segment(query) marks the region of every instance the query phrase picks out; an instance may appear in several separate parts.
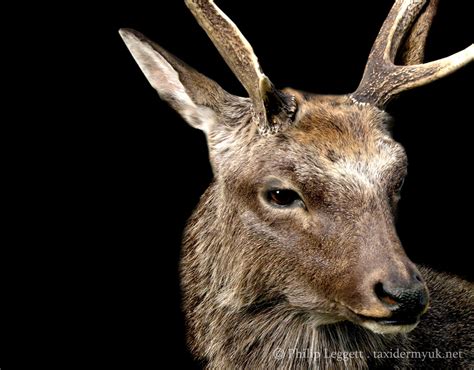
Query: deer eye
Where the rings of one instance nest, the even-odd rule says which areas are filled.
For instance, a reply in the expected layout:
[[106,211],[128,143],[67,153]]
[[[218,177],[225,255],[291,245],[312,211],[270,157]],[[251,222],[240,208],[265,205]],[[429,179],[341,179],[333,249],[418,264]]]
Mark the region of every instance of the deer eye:
[[282,207],[288,207],[293,205],[298,202],[302,202],[298,194],[294,191],[286,189],[274,189],[276,190],[271,190],[267,192],[267,199],[271,204],[276,205]]

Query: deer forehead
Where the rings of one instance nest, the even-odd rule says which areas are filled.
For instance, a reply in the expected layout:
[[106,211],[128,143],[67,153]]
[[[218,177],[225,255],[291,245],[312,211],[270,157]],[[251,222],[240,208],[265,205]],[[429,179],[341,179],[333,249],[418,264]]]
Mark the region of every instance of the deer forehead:
[[396,147],[388,146],[387,150],[383,150],[371,155],[361,154],[360,157],[352,156],[343,157],[340,161],[328,163],[326,167],[327,175],[331,180],[340,183],[349,184],[361,187],[365,190],[369,189],[373,190],[377,190],[381,184],[385,183],[385,179],[392,177],[396,168],[400,167],[401,157]]
[[281,170],[287,174],[289,169],[295,176],[296,181],[303,184],[314,183],[325,183],[329,187],[340,187],[375,190],[390,177],[395,176],[397,172],[404,172],[406,165],[406,157],[403,147],[392,139],[384,127],[389,117],[379,111],[369,108],[357,107],[352,104],[340,107],[339,110],[327,110],[324,104],[318,103],[304,109],[301,117],[295,126],[268,144],[267,165],[271,171]]
[[379,138],[377,142],[364,144],[340,146],[344,141],[332,143],[329,147],[326,142],[323,148],[318,148],[316,143],[312,146],[305,145],[306,150],[302,160],[294,159],[294,171],[299,182],[304,184],[313,183],[324,184],[327,188],[349,190],[360,190],[364,193],[376,193],[381,186],[385,185],[390,178],[395,177],[398,172],[405,172],[405,155],[402,147],[392,141]]

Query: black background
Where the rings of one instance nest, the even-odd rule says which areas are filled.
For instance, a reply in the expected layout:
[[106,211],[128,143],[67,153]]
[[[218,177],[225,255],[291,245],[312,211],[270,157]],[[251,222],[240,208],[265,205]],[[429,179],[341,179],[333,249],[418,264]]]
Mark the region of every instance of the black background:
[[[115,2],[108,6],[85,4],[60,9],[51,34],[49,20],[34,36],[41,36],[39,47],[50,71],[57,93],[44,109],[51,113],[51,122],[36,129],[44,138],[40,163],[47,162],[41,179],[55,200],[54,216],[45,228],[40,228],[43,239],[62,246],[61,252],[45,249],[40,256],[62,259],[47,281],[50,295],[64,297],[64,304],[56,312],[64,318],[64,338],[86,334],[81,346],[72,346],[84,355],[99,354],[105,359],[129,358],[148,361],[153,369],[163,362],[163,355],[176,367],[190,368],[193,364],[185,348],[178,275],[180,239],[186,221],[212,178],[203,134],[189,126],[161,100],[149,85],[118,35],[118,28],[129,27],[139,30],[232,93],[244,95],[244,91],[182,2],[174,1],[154,1]],[[398,230],[408,255],[416,262],[472,279],[468,251],[471,247],[472,199],[471,195],[472,141],[469,131],[472,124],[473,65],[435,83],[405,93],[387,109],[395,118],[394,137],[406,147],[410,164],[400,206]],[[279,88],[287,86],[316,93],[349,93],[357,87],[372,43],[393,1],[277,2],[236,1],[218,1],[218,5],[236,22],[253,46],[264,71]],[[472,42],[472,23],[467,2],[443,0],[428,40],[426,60],[438,59],[460,50]]]

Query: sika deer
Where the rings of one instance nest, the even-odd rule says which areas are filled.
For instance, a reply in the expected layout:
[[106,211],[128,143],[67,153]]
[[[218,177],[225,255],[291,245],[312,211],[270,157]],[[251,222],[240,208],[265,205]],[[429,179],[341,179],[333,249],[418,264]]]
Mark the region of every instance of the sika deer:
[[[473,368],[473,285],[454,277],[418,268],[406,257],[394,227],[394,213],[406,170],[406,156],[402,146],[394,141],[386,127],[390,117],[383,110],[391,98],[404,91],[443,77],[474,59],[474,46],[441,60],[422,64],[425,40],[437,6],[437,0],[396,0],[373,46],[361,83],[354,93],[341,96],[313,95],[290,89],[278,90],[263,73],[250,45],[229,18],[210,0],[186,0],[186,4],[248,93],[249,98],[233,96],[136,31],[120,30],[122,37],[150,83],[190,125],[205,131],[214,178],[189,222],[183,244],[181,272],[190,348],[195,356],[212,369],[339,368],[389,367],[394,368],[448,367]],[[395,57],[400,57],[404,65],[394,65]]]

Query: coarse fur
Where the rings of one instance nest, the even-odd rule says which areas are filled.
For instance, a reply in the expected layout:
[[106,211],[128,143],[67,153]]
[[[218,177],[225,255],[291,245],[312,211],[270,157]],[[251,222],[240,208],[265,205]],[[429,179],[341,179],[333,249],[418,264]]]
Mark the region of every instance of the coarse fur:
[[[435,63],[421,64],[427,32],[436,10],[437,0],[396,0],[372,50],[361,84],[354,94],[337,96],[314,95],[291,89],[277,90],[263,73],[250,45],[231,21],[209,0],[185,0],[188,6],[248,92],[249,99],[232,95],[136,31],[121,29],[121,34],[132,54],[153,87],[190,125],[203,131],[206,135],[214,178],[188,223],[184,236],[181,263],[181,280],[189,346],[194,355],[208,369],[264,369],[473,368],[473,284],[414,264],[406,256],[395,229],[394,218],[407,164],[406,154],[402,146],[394,141],[390,132],[391,118],[384,110],[385,104],[399,92],[440,78],[474,59],[473,47]],[[401,60],[404,66],[394,65],[398,50],[403,42]]]
[[[360,263],[369,272],[368,260],[358,255],[346,261],[351,252],[343,241],[350,240],[361,224],[350,224],[349,220],[362,220],[359,211],[369,204],[372,193],[366,189],[388,181],[383,174],[399,164],[397,171],[404,171],[405,156],[402,148],[391,139],[386,127],[390,119],[387,115],[371,107],[354,105],[345,97],[311,96],[309,112],[300,114],[299,123],[282,135],[261,139],[261,143],[252,142],[250,133],[237,129],[233,147],[238,153],[226,153],[233,163],[227,163],[225,173],[217,177],[203,196],[185,232],[181,269],[185,311],[188,323],[189,343],[193,353],[211,368],[233,368],[358,369],[391,366],[397,368],[434,368],[454,366],[469,367],[472,363],[472,341],[473,303],[472,284],[448,275],[436,273],[424,267],[421,271],[431,295],[431,309],[422,317],[420,325],[408,334],[403,333],[381,335],[344,320],[345,309],[318,297],[321,290],[326,297],[335,290],[336,278],[340,281],[350,281],[350,274]],[[306,225],[301,220],[269,219],[252,191],[268,170],[272,176],[285,173],[297,177],[293,181],[303,184],[314,184],[315,207],[322,208],[321,204],[334,202],[340,208],[347,201],[347,209],[332,209],[323,213],[334,215],[333,219],[320,222],[337,223],[337,218],[343,218],[343,225],[332,226],[337,235],[331,246],[332,255],[324,257],[319,249],[327,241],[328,233],[315,232],[307,243],[300,235],[306,227],[317,230],[331,225]],[[371,243],[379,228],[373,219],[366,227],[365,243]],[[328,287],[320,265],[332,259],[338,260],[327,278]],[[436,351],[460,353],[461,359],[440,359]],[[395,359],[389,356],[397,351],[415,354],[410,358]],[[355,357],[341,361],[342,353],[353,353]],[[389,214],[377,213],[375,219],[391,218]],[[377,212],[377,204],[372,204],[370,212]],[[341,353],[339,357],[330,358],[330,353]],[[343,169],[335,170],[335,163],[340,163]],[[421,359],[416,352],[424,352],[426,357]],[[273,229],[269,224],[278,223],[278,229]],[[357,179],[363,184],[358,188]],[[381,260],[385,257],[380,249]]]

